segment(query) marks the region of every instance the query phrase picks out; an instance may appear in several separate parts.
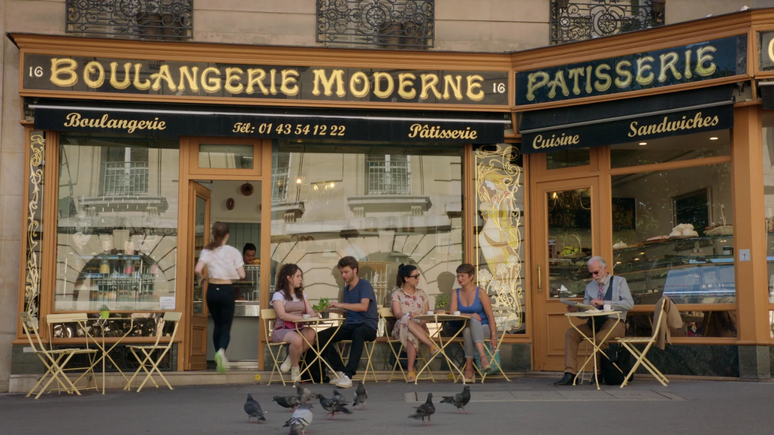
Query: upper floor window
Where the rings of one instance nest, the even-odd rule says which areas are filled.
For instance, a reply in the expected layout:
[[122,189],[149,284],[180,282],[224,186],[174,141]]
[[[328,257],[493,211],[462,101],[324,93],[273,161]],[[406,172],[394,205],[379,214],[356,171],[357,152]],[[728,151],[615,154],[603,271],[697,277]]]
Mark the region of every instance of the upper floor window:
[[102,176],[102,196],[135,196],[148,195],[148,148],[132,147],[103,147]]
[[366,155],[367,177],[367,194],[372,195],[411,195],[411,176],[410,157],[403,155],[391,155]]
[[193,17],[193,0],[166,0],[98,1],[66,0],[66,33],[73,33],[87,36],[96,34],[141,39],[189,39],[193,37],[192,31]]
[[665,0],[596,0],[584,2],[578,2],[567,0],[552,0],[550,6],[550,44],[558,44],[586,40],[665,25]]
[[435,9],[434,0],[318,0],[316,8],[317,22],[317,42],[334,45],[343,44],[364,44],[386,48],[430,48],[434,46],[434,19]]

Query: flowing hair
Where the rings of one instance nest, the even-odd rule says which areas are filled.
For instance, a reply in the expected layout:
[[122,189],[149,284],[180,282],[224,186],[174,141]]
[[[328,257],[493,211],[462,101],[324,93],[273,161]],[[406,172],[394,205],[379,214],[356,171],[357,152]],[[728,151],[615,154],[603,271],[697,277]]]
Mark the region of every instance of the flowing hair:
[[[289,277],[295,275],[296,272],[301,270],[298,265],[291,263],[287,263],[282,266],[279,271],[276,280],[275,291],[282,291],[283,294],[286,301],[292,301],[292,296],[290,292]],[[295,296],[299,301],[303,301],[303,285],[295,289]],[[303,271],[301,271],[302,275],[303,278]]]
[[215,222],[212,227],[212,241],[205,246],[205,249],[212,250],[216,249],[222,245],[224,239],[229,233],[229,227],[227,223],[221,222]]

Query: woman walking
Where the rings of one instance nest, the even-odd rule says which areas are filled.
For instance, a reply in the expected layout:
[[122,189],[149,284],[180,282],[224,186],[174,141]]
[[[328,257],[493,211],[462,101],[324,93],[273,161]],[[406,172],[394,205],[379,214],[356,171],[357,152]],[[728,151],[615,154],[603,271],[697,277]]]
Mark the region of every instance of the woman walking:
[[400,340],[407,353],[408,361],[407,367],[408,373],[408,381],[412,383],[415,379],[415,362],[420,342],[424,343],[434,354],[440,350],[428,337],[425,331],[426,325],[413,317],[426,313],[429,309],[428,298],[424,291],[418,288],[420,273],[416,266],[400,264],[398,271],[396,286],[392,294],[391,309],[397,321],[392,332],[392,337]]
[[227,369],[228,363],[226,352],[230,339],[230,331],[234,315],[235,303],[232,281],[245,278],[244,264],[241,252],[233,247],[225,245],[229,238],[229,228],[227,223],[217,222],[212,227],[212,240],[202,251],[198,262],[195,268],[195,272],[199,280],[200,288],[204,279],[204,267],[207,266],[208,284],[206,296],[207,305],[214,322],[213,340],[216,351],[215,360],[218,372],[225,373]]
[[281,267],[276,280],[276,289],[272,299],[272,304],[277,316],[271,342],[277,343],[284,342],[289,343],[289,358],[291,366],[291,381],[297,383],[299,375],[299,364],[300,356],[310,348],[309,344],[313,344],[315,339],[315,333],[313,329],[294,322],[301,320],[306,316],[313,317],[319,316],[314,311],[303,290],[303,274],[301,270],[296,264],[288,263]]
[[[481,362],[481,369],[485,372],[490,370],[491,366],[484,350],[484,341],[490,338],[490,344],[493,349],[497,347],[497,331],[490,300],[485,290],[475,285],[475,267],[470,264],[462,264],[456,269],[457,280],[461,287],[452,292],[450,307],[451,312],[460,311],[461,315],[469,317],[463,332],[464,350],[466,362],[465,371],[465,382],[475,382],[475,378],[473,366],[474,353],[477,349]],[[456,325],[457,329],[463,325]]]

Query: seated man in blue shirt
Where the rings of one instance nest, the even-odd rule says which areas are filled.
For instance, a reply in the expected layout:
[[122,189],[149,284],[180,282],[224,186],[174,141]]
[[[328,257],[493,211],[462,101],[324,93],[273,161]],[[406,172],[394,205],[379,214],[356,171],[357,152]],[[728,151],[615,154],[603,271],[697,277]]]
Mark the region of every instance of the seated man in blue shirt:
[[[323,353],[324,357],[334,370],[336,376],[329,382],[340,388],[352,388],[352,378],[355,374],[364,348],[364,343],[375,340],[377,332],[378,319],[376,298],[372,285],[366,280],[358,278],[358,262],[354,257],[348,256],[340,259],[338,263],[339,270],[345,282],[343,302],[330,302],[330,308],[340,308],[346,310],[346,323],[334,335],[335,327],[319,332],[318,343],[327,343],[333,334],[330,344]],[[333,343],[343,340],[352,340],[348,363],[345,367]]]

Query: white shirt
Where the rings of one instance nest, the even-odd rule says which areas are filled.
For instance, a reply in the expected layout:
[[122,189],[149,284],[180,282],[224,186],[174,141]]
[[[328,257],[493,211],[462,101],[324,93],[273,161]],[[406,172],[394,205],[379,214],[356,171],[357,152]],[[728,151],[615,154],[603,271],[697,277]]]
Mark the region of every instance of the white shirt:
[[199,260],[204,262],[208,268],[208,274],[210,278],[221,279],[236,280],[240,279],[237,269],[244,265],[243,258],[241,252],[232,246],[224,245],[214,250],[202,249]]
[[[284,292],[280,291],[275,291],[272,298],[272,303],[275,301],[282,301],[284,305],[287,301],[284,296]],[[294,292],[291,294],[292,298],[291,302],[300,302]],[[308,299],[306,294],[304,294],[304,300]]]

